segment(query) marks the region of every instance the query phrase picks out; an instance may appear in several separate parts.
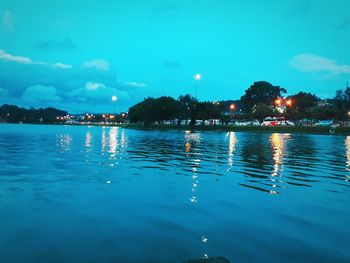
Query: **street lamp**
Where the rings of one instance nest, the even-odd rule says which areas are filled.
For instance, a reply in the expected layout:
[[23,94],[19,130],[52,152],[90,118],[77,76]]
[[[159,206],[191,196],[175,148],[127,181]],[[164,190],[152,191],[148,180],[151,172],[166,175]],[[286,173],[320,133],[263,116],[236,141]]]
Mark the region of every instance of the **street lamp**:
[[236,105],[233,103],[231,103],[229,107],[230,111],[229,116],[229,121],[232,121],[234,118],[234,112],[236,109]]
[[197,101],[197,94],[198,84],[197,84],[200,79],[201,81],[201,74],[198,74],[198,73],[194,75],[195,82],[196,84],[196,96],[195,97]]

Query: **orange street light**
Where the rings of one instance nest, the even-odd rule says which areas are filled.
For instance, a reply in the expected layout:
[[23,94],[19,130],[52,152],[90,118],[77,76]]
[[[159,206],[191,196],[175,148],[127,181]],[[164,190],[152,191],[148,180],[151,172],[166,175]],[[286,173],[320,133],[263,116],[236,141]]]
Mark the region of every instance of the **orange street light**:
[[230,110],[232,110],[232,111],[236,109],[236,108],[235,104],[231,104],[230,106]]
[[292,100],[290,99],[286,101],[286,105],[288,106],[292,106]]
[[281,99],[276,99],[275,102],[275,104],[279,106],[281,103],[282,102]]

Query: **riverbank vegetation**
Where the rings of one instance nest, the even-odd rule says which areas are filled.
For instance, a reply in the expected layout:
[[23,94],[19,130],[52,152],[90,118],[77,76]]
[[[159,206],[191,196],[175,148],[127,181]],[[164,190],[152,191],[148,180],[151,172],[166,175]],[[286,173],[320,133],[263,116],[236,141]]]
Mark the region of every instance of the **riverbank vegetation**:
[[182,120],[187,120],[189,125],[195,125],[197,120],[205,121],[212,120],[219,120],[220,125],[226,125],[235,120],[257,120],[261,122],[265,117],[283,117],[286,119],[300,122],[302,120],[310,120],[314,122],[318,120],[326,120],[347,121],[349,117],[350,105],[350,88],[348,87],[344,90],[338,90],[333,99],[320,99],[314,94],[303,92],[301,91],[294,95],[284,96],[288,91],[280,86],[275,86],[265,81],[259,81],[250,86],[239,100],[213,101],[199,101],[195,98],[189,95],[181,96],[177,99],[171,97],[165,96],[157,98],[146,98],[129,109],[129,119],[131,123],[142,123],[146,125],[157,123],[158,124],[167,123],[174,124],[175,119],[180,126]]
[[43,108],[37,109],[31,108],[27,109],[19,107],[14,105],[9,105],[5,104],[0,107],[0,122],[13,123],[55,123],[58,121],[58,117],[67,116],[69,112],[50,107],[48,108]]
[[267,117],[282,117],[293,122],[298,125],[313,125],[319,120],[331,120],[344,126],[350,117],[350,87],[337,91],[332,99],[322,99],[313,94],[301,91],[293,95],[286,96],[287,92],[285,88],[277,86],[265,81],[259,81],[253,83],[238,100],[206,101],[200,101],[188,94],[183,95],[176,99],[168,96],[162,96],[157,98],[149,97],[130,107],[128,112],[116,113],[88,113],[71,115],[66,111],[53,108],[37,109],[32,108],[28,109],[22,108],[12,105],[4,105],[0,107],[0,122],[15,123],[40,123],[99,124],[103,125],[124,124],[148,126],[152,125],[195,126],[200,122],[204,126],[229,126],[241,122],[248,124],[259,124]]

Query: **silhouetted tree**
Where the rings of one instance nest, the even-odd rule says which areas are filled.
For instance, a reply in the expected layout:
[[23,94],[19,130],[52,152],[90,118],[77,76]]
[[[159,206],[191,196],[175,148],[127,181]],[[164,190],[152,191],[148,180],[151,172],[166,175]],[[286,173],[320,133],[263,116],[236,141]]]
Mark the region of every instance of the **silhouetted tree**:
[[168,96],[164,96],[160,97],[155,100],[155,105],[157,113],[157,121],[164,121],[172,120],[179,117],[180,113],[180,109],[181,107],[179,101],[177,101],[173,98]]
[[257,120],[261,121],[266,117],[277,116],[281,114],[276,110],[274,106],[270,105],[268,105],[261,103],[257,103],[259,104],[254,105],[250,116],[254,119],[259,119]]
[[254,84],[249,87],[245,92],[245,93],[241,98],[241,100],[244,105],[245,110],[250,112],[254,105],[256,105],[260,103],[267,105],[273,105],[275,99],[281,96],[282,93],[286,93],[287,91],[279,86],[275,86],[268,82],[264,81],[260,81],[258,82],[254,82]]
[[211,119],[220,119],[222,110],[220,107],[220,103],[216,102],[217,103],[207,102],[199,102],[198,105],[198,119],[202,120],[203,121]]
[[159,122],[167,120],[171,120],[177,118],[180,113],[180,106],[179,102],[170,97],[164,96],[159,98],[147,98],[133,106],[129,110],[129,117],[131,122],[142,122],[147,125],[153,122]]
[[68,115],[67,111],[65,111],[53,108],[45,108],[35,109],[32,107],[29,109],[21,108],[17,106],[13,105],[9,105],[5,104],[0,107],[0,121],[4,122],[13,123],[17,123],[21,122],[26,123],[40,123],[38,122],[47,123],[52,123],[57,122],[56,117]]
[[336,93],[334,100],[335,100],[335,105],[339,110],[350,109],[350,87],[348,87],[344,90],[337,90]]
[[293,102],[293,108],[294,108],[301,114],[305,113],[305,111],[307,108],[315,106],[319,100],[319,99],[316,95],[309,93],[304,92],[300,92],[292,96],[291,97],[291,98]]
[[195,124],[195,121],[198,117],[198,102],[195,98],[188,94],[184,95],[182,95],[179,97],[180,107],[181,107],[180,114],[180,119],[184,119],[186,120],[190,119],[190,124],[193,125]]

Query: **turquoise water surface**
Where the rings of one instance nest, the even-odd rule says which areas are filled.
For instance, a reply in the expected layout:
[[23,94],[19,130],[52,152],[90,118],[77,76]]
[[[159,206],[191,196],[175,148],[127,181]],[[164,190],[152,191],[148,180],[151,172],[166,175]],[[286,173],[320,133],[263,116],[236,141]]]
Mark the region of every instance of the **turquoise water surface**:
[[51,262],[178,262],[189,259],[223,256],[233,262],[350,262],[350,136],[255,133],[169,131],[146,131],[107,127],[24,125],[1,124],[0,129],[0,262]]

